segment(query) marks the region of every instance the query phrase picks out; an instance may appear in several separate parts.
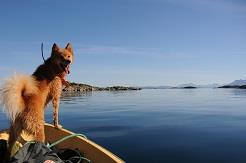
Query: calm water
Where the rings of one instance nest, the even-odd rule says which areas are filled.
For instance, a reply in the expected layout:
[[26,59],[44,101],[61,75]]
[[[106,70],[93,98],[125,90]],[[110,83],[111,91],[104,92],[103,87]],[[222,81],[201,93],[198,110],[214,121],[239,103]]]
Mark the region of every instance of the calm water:
[[[179,163],[183,162],[188,163],[246,163],[246,90],[224,89],[194,89],[190,90],[178,89],[167,89],[165,90],[149,90],[118,92],[96,92],[67,97],[62,98],[60,109],[60,121],[64,127],[78,133],[84,133],[89,138],[108,149],[129,163],[143,163],[147,162],[160,163]],[[8,123],[4,114],[0,111],[0,129],[7,127]],[[50,107],[47,112],[46,119],[48,122],[52,122],[52,110]]]

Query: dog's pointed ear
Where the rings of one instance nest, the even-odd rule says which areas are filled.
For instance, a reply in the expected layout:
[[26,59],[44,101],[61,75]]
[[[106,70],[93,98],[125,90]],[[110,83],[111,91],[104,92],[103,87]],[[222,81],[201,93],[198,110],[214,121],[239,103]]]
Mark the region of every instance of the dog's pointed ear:
[[52,51],[59,51],[59,48],[57,44],[55,42],[52,47]]
[[71,43],[68,43],[66,47],[64,48],[67,50],[72,53],[73,53],[73,51]]

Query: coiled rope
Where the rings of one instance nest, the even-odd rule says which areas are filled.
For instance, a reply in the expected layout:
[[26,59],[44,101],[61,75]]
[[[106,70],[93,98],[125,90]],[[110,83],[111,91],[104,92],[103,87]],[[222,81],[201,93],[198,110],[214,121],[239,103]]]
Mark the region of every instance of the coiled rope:
[[[71,138],[79,136],[84,138],[87,139],[87,137],[85,135],[81,134],[74,134],[66,136],[55,142],[51,144],[48,144],[47,147],[51,148],[62,142]],[[78,156],[71,157],[70,159],[81,159],[77,162],[79,162],[83,160],[88,161],[86,162],[90,163],[92,162],[88,159],[82,156],[81,155],[79,152],[77,152]],[[67,163],[71,163],[70,162],[72,163],[73,162],[69,160],[66,160]]]

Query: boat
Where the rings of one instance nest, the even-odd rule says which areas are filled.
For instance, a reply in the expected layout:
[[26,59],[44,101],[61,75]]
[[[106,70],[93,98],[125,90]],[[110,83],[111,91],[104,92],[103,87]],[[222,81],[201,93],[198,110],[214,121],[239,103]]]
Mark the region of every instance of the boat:
[[[45,129],[46,143],[48,143],[53,144],[56,148],[61,149],[67,148],[68,149],[77,149],[82,153],[83,153],[84,157],[94,163],[124,163],[124,161],[106,149],[92,141],[85,137],[78,134],[76,134],[68,130],[62,128],[60,129],[56,129],[53,125],[46,123],[45,125]],[[0,140],[2,139],[7,140],[8,138],[8,130],[4,130],[0,132]],[[25,139],[22,134],[23,139]],[[65,141],[60,141],[63,140]]]

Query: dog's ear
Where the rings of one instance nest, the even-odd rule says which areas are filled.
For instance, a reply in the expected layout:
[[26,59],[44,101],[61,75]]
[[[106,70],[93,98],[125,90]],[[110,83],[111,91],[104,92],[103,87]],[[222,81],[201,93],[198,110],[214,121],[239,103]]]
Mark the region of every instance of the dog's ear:
[[71,43],[68,43],[66,47],[64,48],[67,50],[72,53],[73,53],[73,51]]
[[59,51],[59,48],[57,44],[55,42],[52,47],[52,51]]

